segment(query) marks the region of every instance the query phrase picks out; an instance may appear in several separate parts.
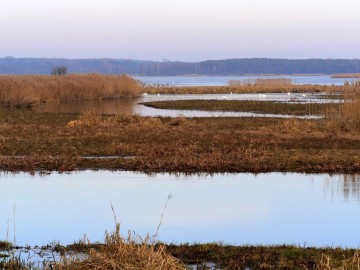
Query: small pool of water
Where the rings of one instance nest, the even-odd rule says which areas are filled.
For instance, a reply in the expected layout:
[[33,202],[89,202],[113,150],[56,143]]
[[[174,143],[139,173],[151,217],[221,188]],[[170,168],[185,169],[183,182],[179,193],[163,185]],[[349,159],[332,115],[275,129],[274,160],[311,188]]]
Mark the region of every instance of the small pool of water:
[[125,236],[130,229],[142,236],[155,234],[167,197],[171,194],[158,235],[158,239],[166,242],[185,243],[222,241],[223,243],[240,245],[271,244],[297,244],[309,246],[326,246],[359,247],[358,229],[360,225],[360,177],[356,175],[322,175],[284,174],[276,173],[255,175],[249,174],[217,174],[210,176],[193,176],[162,174],[149,175],[132,172],[84,171],[68,174],[55,173],[45,176],[22,173],[16,174],[4,173],[0,174],[0,239],[14,241],[19,245],[45,245],[52,241],[59,241],[63,244],[69,244],[82,238],[85,233],[91,241],[102,241],[105,230],[114,230],[114,219],[111,207],[113,205],[117,219],[121,224],[121,231]]

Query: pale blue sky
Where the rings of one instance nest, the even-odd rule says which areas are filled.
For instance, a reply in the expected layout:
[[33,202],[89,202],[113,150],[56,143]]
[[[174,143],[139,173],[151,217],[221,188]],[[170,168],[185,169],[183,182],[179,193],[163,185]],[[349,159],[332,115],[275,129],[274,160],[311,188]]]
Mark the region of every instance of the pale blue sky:
[[0,57],[11,55],[16,57],[115,58],[162,60],[160,59],[195,61],[210,59],[241,58],[250,57],[295,58],[360,58],[360,34],[360,0],[153,0],[64,0],[60,1],[50,0],[6,0],[0,2]]

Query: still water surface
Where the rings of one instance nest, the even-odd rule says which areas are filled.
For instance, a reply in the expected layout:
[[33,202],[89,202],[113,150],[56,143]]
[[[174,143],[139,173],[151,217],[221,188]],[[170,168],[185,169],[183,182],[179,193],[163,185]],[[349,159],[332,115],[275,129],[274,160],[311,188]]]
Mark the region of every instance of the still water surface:
[[79,239],[85,234],[93,241],[102,241],[105,230],[113,230],[114,220],[110,205],[112,201],[123,235],[130,229],[143,236],[155,233],[167,198],[170,193],[173,197],[169,201],[158,236],[159,240],[169,242],[184,243],[221,241],[228,244],[293,244],[323,246],[360,247],[359,229],[360,225],[360,177],[339,175],[332,176],[324,175],[284,174],[276,173],[255,175],[249,174],[216,174],[212,176],[194,176],[158,174],[152,176],[133,172],[84,171],[68,174],[54,173],[48,176],[31,175],[24,173],[15,174],[1,173],[0,178],[0,239],[5,239],[8,231],[9,240],[13,241],[14,231],[14,204],[15,206],[15,226],[16,244],[42,245],[54,240],[67,244]]

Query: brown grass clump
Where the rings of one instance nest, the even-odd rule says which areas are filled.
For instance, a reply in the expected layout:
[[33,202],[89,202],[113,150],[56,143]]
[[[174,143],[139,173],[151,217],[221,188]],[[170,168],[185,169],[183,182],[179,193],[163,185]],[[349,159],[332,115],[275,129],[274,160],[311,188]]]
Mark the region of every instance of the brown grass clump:
[[136,80],[126,75],[121,75],[117,76],[113,75],[88,74],[83,75],[72,74],[64,76],[49,76],[51,75],[41,76],[32,75],[26,76],[0,76],[0,106],[6,106],[29,107],[37,105],[43,102],[50,102],[54,101],[59,102],[79,101],[90,100],[102,100],[126,97],[134,97],[139,95],[142,91],[142,85]]
[[360,270],[360,254],[357,250],[353,256],[353,257],[344,259],[339,262],[333,259],[331,255],[325,255],[327,254],[322,255],[322,257],[320,261],[316,266],[315,270]]
[[127,270],[144,269],[153,270],[157,269],[170,270],[186,269],[184,264],[167,252],[164,245],[152,243],[149,237],[144,240],[134,236],[129,232],[128,236],[125,240],[120,234],[120,226],[116,225],[116,231],[110,234],[106,234],[105,243],[97,249],[91,248],[87,257],[83,260],[63,257],[60,263],[53,265],[52,269],[63,270],[87,270],[94,269],[101,270],[116,269]]
[[289,93],[287,92],[296,93],[313,93],[326,92],[331,93],[338,92],[342,90],[343,86],[316,85],[249,85],[228,85],[224,86],[193,86],[185,87],[177,86],[165,87],[147,86],[145,91],[150,94],[213,94],[227,94],[231,93],[235,94],[250,93]]

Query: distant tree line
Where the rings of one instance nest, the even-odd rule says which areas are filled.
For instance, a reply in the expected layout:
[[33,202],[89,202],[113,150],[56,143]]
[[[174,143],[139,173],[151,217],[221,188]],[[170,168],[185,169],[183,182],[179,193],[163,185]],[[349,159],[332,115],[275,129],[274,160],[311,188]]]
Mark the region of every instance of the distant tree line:
[[297,59],[299,60],[285,59],[255,58],[241,59],[215,60],[211,60],[199,62],[173,62],[169,61],[163,62],[120,59],[61,59],[39,58],[21,58],[7,57],[5,58],[0,58],[0,74],[48,74],[55,67],[68,67],[66,72],[73,73],[94,73],[115,74],[124,73],[136,75],[155,76],[164,76],[194,74],[205,75],[233,75],[256,74],[326,74],[349,73],[360,73],[360,59]]

